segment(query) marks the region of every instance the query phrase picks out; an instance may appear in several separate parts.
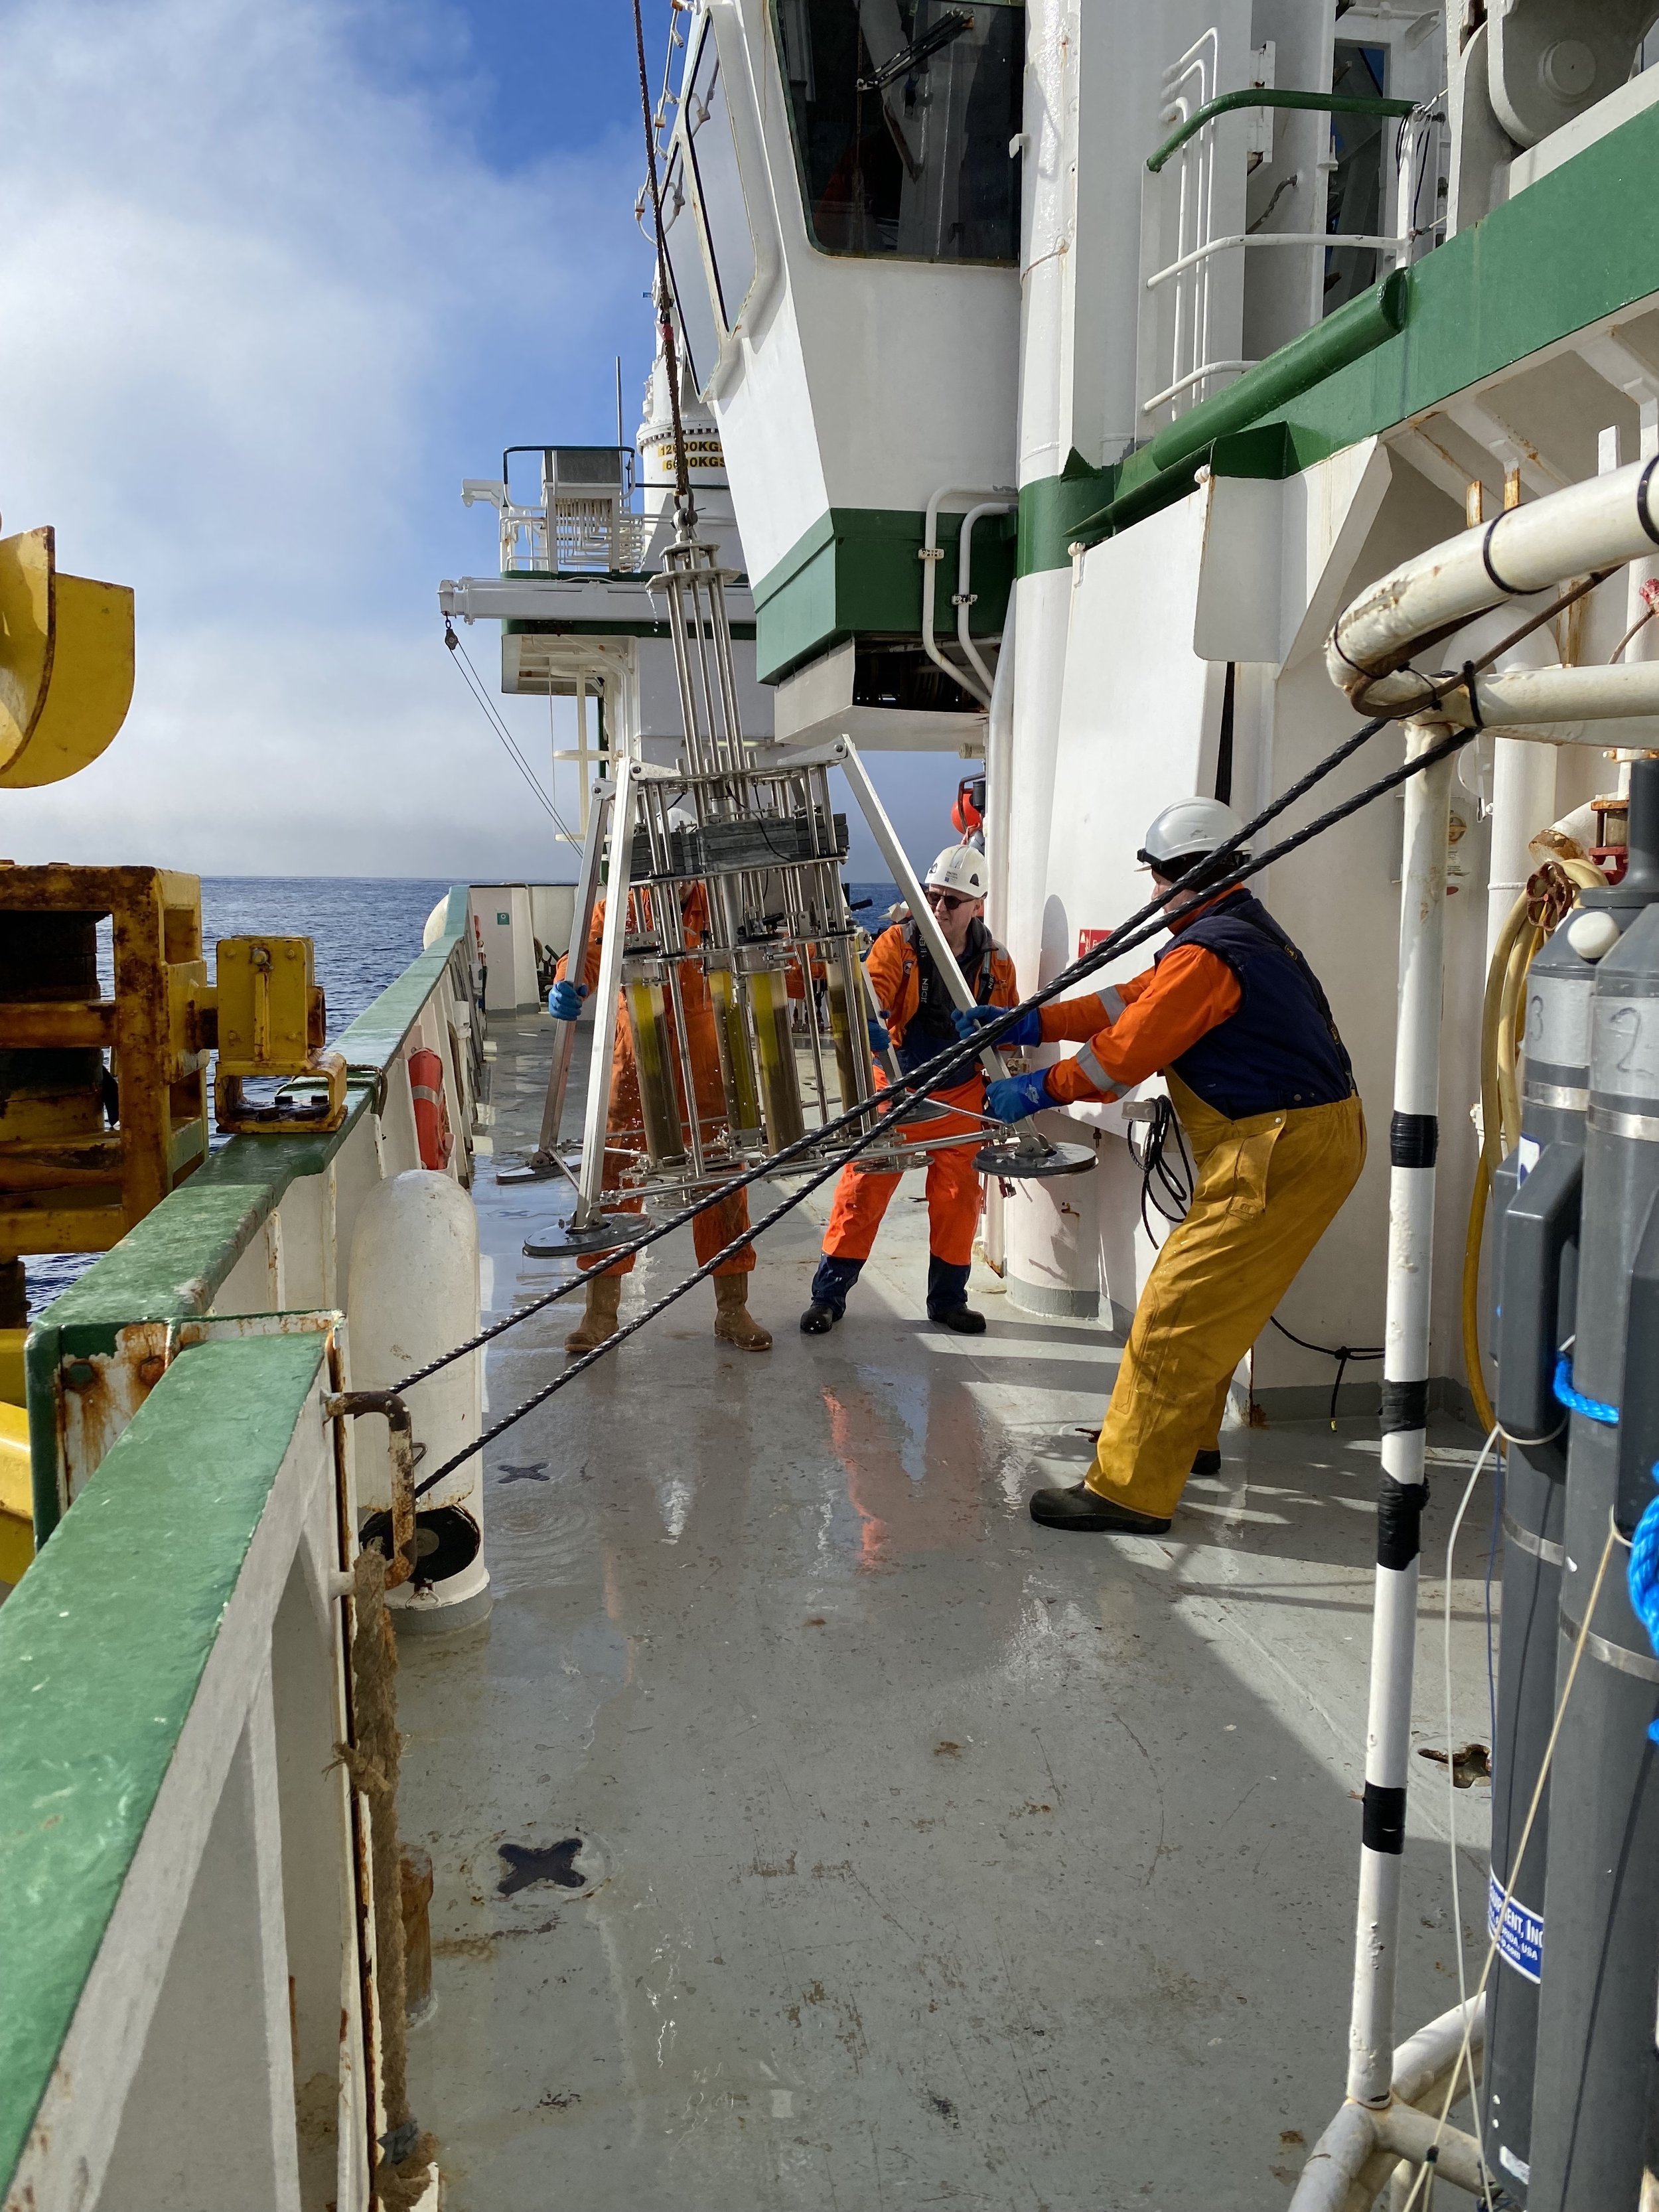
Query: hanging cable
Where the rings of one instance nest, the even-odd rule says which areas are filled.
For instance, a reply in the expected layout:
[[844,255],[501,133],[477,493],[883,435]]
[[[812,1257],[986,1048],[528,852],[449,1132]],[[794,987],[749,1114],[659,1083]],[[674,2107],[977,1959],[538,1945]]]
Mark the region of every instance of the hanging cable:
[[578,843],[523,755],[503,718],[494,709],[491,701],[449,617],[445,618],[445,641],[465,684],[485,715],[486,721],[560,835],[567,842]]
[[1345,1378],[1346,1364],[1379,1360],[1385,1357],[1384,1347],[1328,1346],[1311,1342],[1293,1332],[1274,1315],[1270,1319],[1270,1325],[1283,1336],[1305,1351],[1337,1362],[1328,1414],[1329,1425],[1334,1431],[1337,1423],[1340,1391]]
[[[1136,1147],[1133,1121],[1125,1133],[1131,1154],[1140,1173],[1140,1218],[1144,1231],[1156,1248],[1163,1243],[1152,1228],[1149,1210],[1171,1226],[1182,1221],[1191,1204],[1195,1186],[1194,1170],[1186,1150],[1184,1134],[1168,1095],[1158,1097],[1139,1148]],[[1173,1133],[1176,1150],[1173,1162],[1169,1156],[1169,1142]]]
[[649,92],[641,0],[633,0],[633,13],[647,154],[648,189],[653,211],[657,270],[656,285],[659,338],[665,362],[674,443],[677,517],[688,530],[696,523],[683,425],[674,319],[674,298],[666,247],[658,163],[658,149]]
[[[1443,1584],[1443,1670],[1449,1832],[1454,1942],[1456,1957],[1460,2005],[1467,2011],[1468,2001],[1463,1951],[1457,1831],[1457,1794],[1456,1762],[1454,1757],[1453,1674],[1451,1660],[1452,1589],[1455,1547],[1465,1516],[1480,1476],[1496,1448],[1501,1432],[1494,1423],[1487,1435],[1468,1480],[1448,1537]],[[1486,2155],[1477,2098],[1474,2103],[1474,2131],[1484,2172]],[[1492,2203],[1489,2186],[1485,2192],[1487,2206]]]

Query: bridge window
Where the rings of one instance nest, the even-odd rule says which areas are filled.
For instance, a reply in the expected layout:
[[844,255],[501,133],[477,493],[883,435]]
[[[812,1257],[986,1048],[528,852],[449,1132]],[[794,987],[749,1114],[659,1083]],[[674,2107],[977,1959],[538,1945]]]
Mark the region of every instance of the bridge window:
[[943,261],[1018,262],[1020,162],[1010,154],[1010,142],[1020,130],[1025,23],[1023,5],[996,0],[774,0],[777,40],[809,228],[817,246],[830,252]]

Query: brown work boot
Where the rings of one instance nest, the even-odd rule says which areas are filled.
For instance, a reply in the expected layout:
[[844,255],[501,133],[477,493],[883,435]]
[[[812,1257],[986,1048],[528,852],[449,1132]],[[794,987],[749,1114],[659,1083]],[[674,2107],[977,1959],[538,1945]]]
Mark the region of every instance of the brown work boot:
[[565,1340],[566,1353],[579,1354],[592,1351],[614,1333],[617,1326],[623,1278],[618,1274],[590,1273],[586,1279],[586,1303],[581,1320]]
[[717,1339],[748,1351],[763,1352],[772,1347],[772,1334],[755,1321],[747,1310],[747,1273],[739,1273],[714,1277],[718,1308],[714,1330]]

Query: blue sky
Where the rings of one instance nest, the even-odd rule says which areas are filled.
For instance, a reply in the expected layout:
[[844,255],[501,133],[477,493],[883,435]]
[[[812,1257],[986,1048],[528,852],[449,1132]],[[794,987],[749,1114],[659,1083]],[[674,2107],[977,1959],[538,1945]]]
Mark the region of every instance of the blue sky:
[[[620,352],[630,436],[650,353],[649,254],[632,217],[643,152],[629,0],[0,0],[0,36],[13,93],[0,149],[0,509],[6,531],[55,522],[64,568],[133,584],[138,592],[138,686],[129,722],[100,763],[63,787],[0,796],[0,855],[17,860],[150,860],[210,872],[528,875],[564,872],[442,648],[436,582],[493,565],[492,514],[459,505],[462,477],[494,474],[504,444],[614,435],[614,356]],[[912,854],[923,860],[944,841],[956,762],[888,759],[876,766]],[[526,748],[548,744],[545,702],[501,702]],[[647,55],[654,94],[666,42],[666,0],[647,0]],[[474,632],[474,659],[494,671],[492,634]]]

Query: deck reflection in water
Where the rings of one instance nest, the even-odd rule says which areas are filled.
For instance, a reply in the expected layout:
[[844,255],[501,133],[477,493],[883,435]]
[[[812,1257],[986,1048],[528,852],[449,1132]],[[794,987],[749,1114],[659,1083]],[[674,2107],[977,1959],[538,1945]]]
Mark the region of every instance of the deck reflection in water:
[[[1376,1452],[1371,1424],[1230,1434],[1222,1479],[1194,1486],[1170,1538],[1120,1543],[1036,1530],[1023,1509],[1034,1479],[1078,1479],[1116,1357],[1103,1331],[1033,1319],[993,1296],[985,1339],[953,1339],[921,1317],[926,1212],[904,1188],[845,1323],[827,1340],[798,1334],[823,1210],[793,1216],[763,1243],[752,1304],[778,1339],[765,1358],[716,1345],[707,1285],[492,1448],[487,1490],[495,1611],[480,1629],[403,1648],[404,1832],[433,1852],[436,2014],[411,2039],[417,2112],[441,2139],[453,2212],[851,2212],[908,2203],[1055,2212],[1220,2212],[1283,2203],[1310,2142],[1340,2100],[1357,1856]],[[1457,1996],[1442,1767],[1424,1764],[1413,1802],[1400,2006],[1402,2035]],[[1470,1438],[1448,1424],[1426,1533],[1418,1741],[1443,1744],[1438,1573]],[[1481,1586],[1488,1524],[1475,1510],[1454,1588],[1458,1739],[1488,1736]],[[518,1249],[546,1200],[495,1186],[484,1162],[477,1194],[498,1313],[557,1278]],[[495,1026],[497,1152],[533,1141],[550,1032],[545,1021]],[[568,1304],[505,1338],[489,1364],[493,1411],[525,1396],[560,1364]],[[1483,1791],[1459,1794],[1465,1956],[1477,1975],[1487,1803]],[[641,1261],[623,1312],[693,1265],[686,1234]]]

